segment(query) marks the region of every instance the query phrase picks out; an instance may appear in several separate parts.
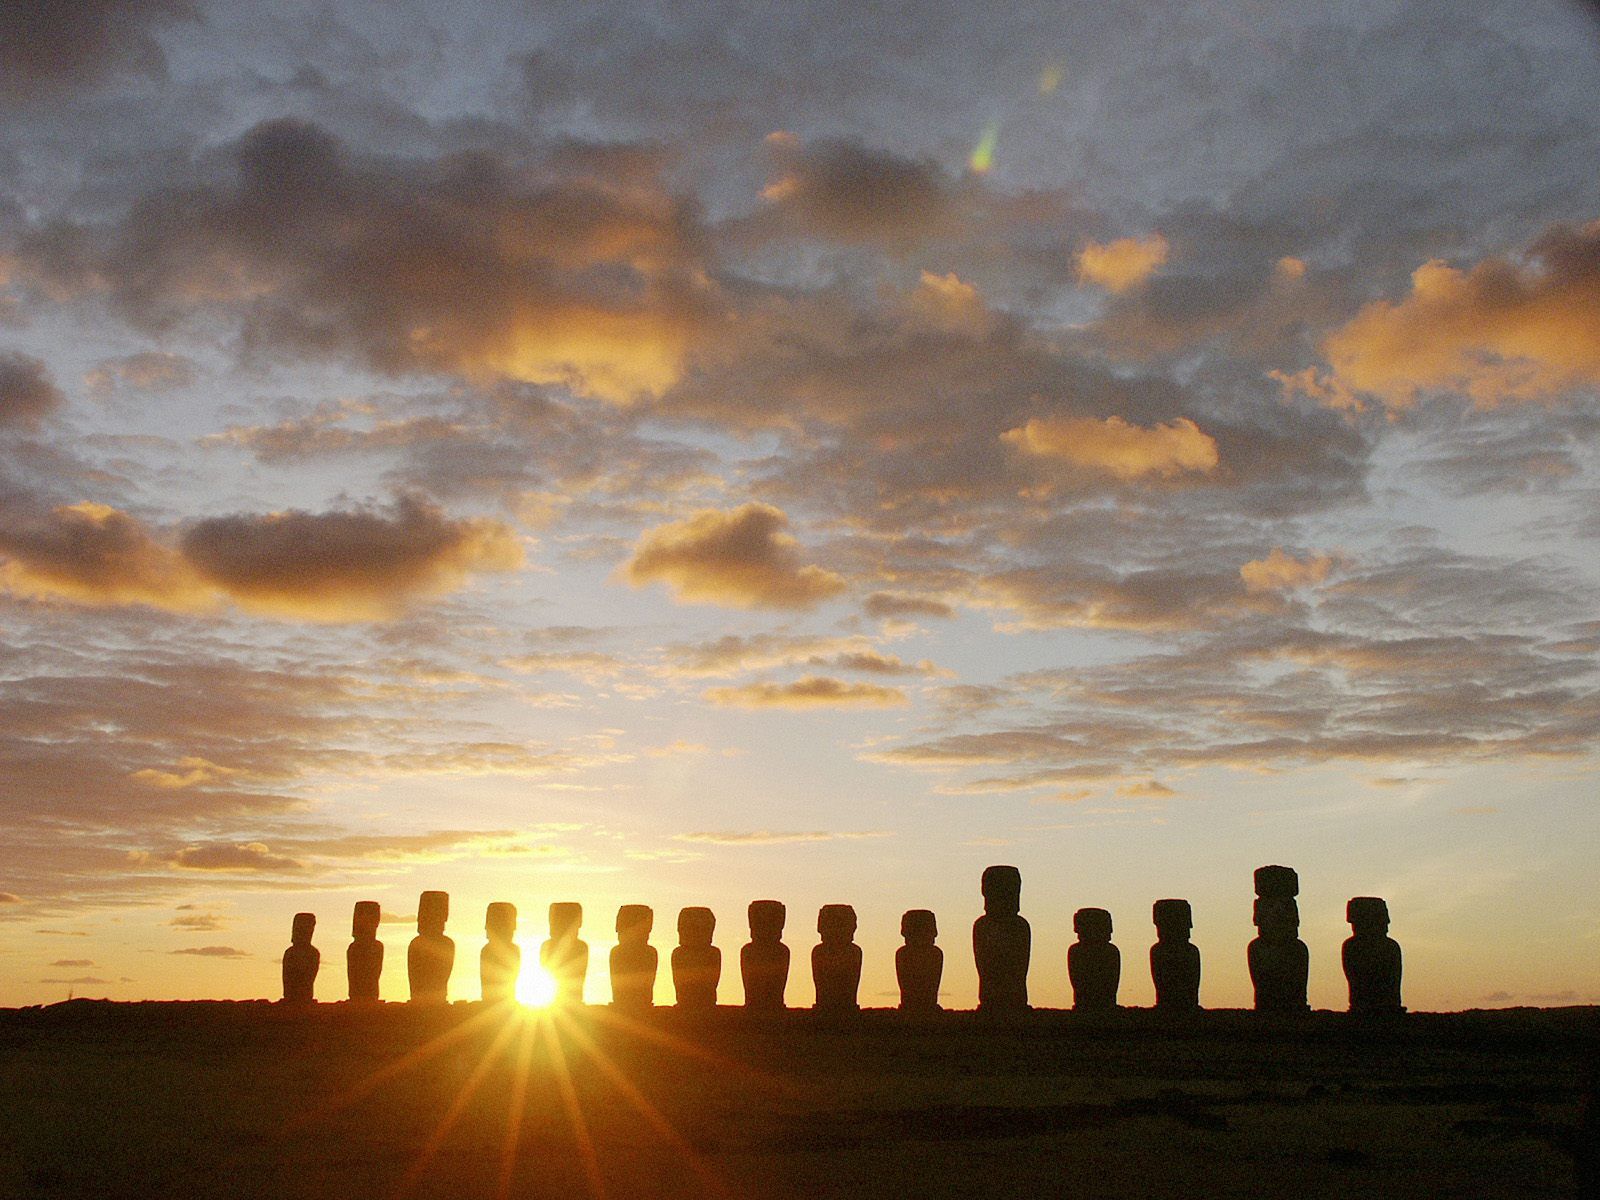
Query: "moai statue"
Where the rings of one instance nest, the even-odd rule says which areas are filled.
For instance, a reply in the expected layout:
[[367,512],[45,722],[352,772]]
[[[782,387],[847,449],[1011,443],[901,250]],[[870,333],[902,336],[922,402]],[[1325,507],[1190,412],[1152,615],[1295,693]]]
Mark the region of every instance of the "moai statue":
[[980,881],[986,911],[973,925],[973,945],[979,979],[978,1011],[992,1015],[1028,1011],[1027,976],[1031,952],[1031,927],[1020,915],[1021,872],[1015,867],[1000,865],[986,868]]
[[1390,920],[1385,900],[1375,897],[1354,897],[1347,903],[1347,920],[1352,928],[1352,935],[1342,946],[1342,963],[1349,987],[1350,1011],[1356,1013],[1400,1013],[1405,1011],[1401,1001],[1402,956],[1399,944],[1388,935]]
[[858,993],[862,963],[862,949],[853,941],[858,925],[854,907],[846,904],[828,904],[819,909],[817,929],[822,941],[812,950],[811,963],[816,996],[815,1007],[818,1011],[833,1013],[850,1013],[859,1011]]
[[522,952],[514,940],[517,926],[517,910],[514,904],[494,901],[487,906],[485,924],[487,943],[480,953],[480,981],[482,998],[485,1002],[503,1003],[514,1000],[517,980],[520,975]]
[[282,957],[283,998],[286,1003],[309,1004],[314,1002],[314,984],[320,965],[320,952],[311,944],[316,922],[315,914],[302,912],[295,915],[292,924],[291,944]]
[[748,906],[748,921],[751,940],[741,949],[740,962],[746,1009],[755,1012],[776,1012],[785,1009],[785,992],[790,964],[790,950],[781,940],[787,912],[783,903],[775,900],[755,900]]
[[1068,949],[1068,969],[1073,991],[1075,1009],[1081,1011],[1110,1011],[1117,1008],[1117,993],[1120,980],[1120,951],[1111,941],[1113,929],[1111,915],[1106,909],[1085,907],[1074,914],[1074,929],[1079,939]]
[[1201,975],[1201,961],[1199,949],[1191,942],[1192,916],[1189,901],[1181,899],[1164,899],[1154,902],[1152,916],[1159,939],[1150,947],[1150,969],[1156,993],[1156,1009],[1164,1011],[1194,1011],[1199,1009],[1199,990]]
[[1254,922],[1260,934],[1248,946],[1249,969],[1255,992],[1255,1009],[1260,1012],[1293,1013],[1308,1011],[1307,992],[1310,953],[1298,936],[1299,920],[1297,901],[1298,877],[1292,867],[1266,866],[1255,871],[1256,900],[1254,907]]
[[935,914],[929,910],[909,910],[903,914],[900,929],[905,944],[896,951],[895,962],[896,974],[900,989],[900,1010],[910,1013],[931,1013],[939,1010],[939,994],[943,965],[943,951],[936,945],[937,923]]
[[619,942],[610,952],[609,963],[613,1004],[619,1008],[638,1010],[652,1008],[654,987],[658,966],[658,952],[648,941],[653,928],[653,910],[646,905],[630,904],[619,907],[615,927]]
[[671,964],[677,1006],[684,1009],[710,1010],[715,1008],[722,963],[721,950],[712,944],[716,921],[713,911],[704,907],[686,907],[680,910],[677,923],[679,945],[672,951]]
[[419,898],[417,922],[418,933],[408,947],[408,974],[411,1002],[421,1004],[445,1004],[455,957],[455,944],[444,932],[449,912],[449,895],[442,891],[424,891]]
[[541,947],[540,962],[555,982],[555,1004],[582,1005],[590,949],[579,937],[582,919],[582,905],[574,902],[558,903],[549,906],[549,938]]
[[349,999],[353,1001],[375,1001],[379,999],[379,986],[384,956],[384,944],[376,939],[381,920],[381,907],[376,901],[359,901],[354,906],[352,917],[352,940],[347,949],[347,972]]

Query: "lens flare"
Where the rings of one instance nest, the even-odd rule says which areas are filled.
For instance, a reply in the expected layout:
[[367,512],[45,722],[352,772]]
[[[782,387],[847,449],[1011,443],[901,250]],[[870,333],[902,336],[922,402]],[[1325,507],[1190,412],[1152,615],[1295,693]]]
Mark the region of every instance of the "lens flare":
[[515,990],[517,1001],[527,1007],[545,1008],[552,1004],[556,997],[556,982],[547,970],[537,962],[526,962],[519,975]]
[[998,137],[998,123],[991,123],[984,131],[978,144],[970,156],[969,165],[972,172],[980,175],[988,173],[992,168],[995,149]]

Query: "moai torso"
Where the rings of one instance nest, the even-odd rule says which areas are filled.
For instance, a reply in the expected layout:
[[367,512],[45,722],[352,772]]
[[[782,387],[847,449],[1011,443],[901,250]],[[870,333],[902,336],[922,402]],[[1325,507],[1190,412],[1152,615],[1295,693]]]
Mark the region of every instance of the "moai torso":
[[540,962],[555,982],[555,1003],[563,1005],[582,1005],[590,948],[579,938],[583,909],[577,902],[551,903],[549,910],[550,938],[541,945]]
[[758,900],[751,903],[748,910],[750,941],[740,949],[740,966],[747,1010],[758,1012],[775,1012],[785,1009],[785,993],[790,964],[790,950],[781,940],[786,916],[785,906],[781,902],[770,900]]
[[686,907],[679,912],[678,923],[679,945],[672,951],[671,964],[677,1006],[685,1009],[708,1010],[715,1008],[722,963],[720,950],[712,944],[715,927],[715,916],[708,907]]
[[819,1011],[843,1013],[859,1011],[858,994],[863,953],[853,940],[857,927],[857,918],[852,905],[824,905],[819,912],[817,926],[821,941],[812,951],[811,961],[816,997],[815,1006]]
[[384,945],[376,937],[381,920],[381,907],[375,901],[360,901],[355,904],[352,916],[352,940],[347,949],[347,974],[349,999],[353,1001],[375,1001],[379,999],[381,976],[384,958]]
[[902,915],[901,928],[904,945],[897,949],[895,958],[896,974],[900,990],[900,1010],[911,1013],[927,1013],[939,1010],[939,994],[943,965],[943,951],[936,945],[937,923],[935,914],[929,910],[910,910]]
[[1191,907],[1185,899],[1156,900],[1151,915],[1158,932],[1158,940],[1150,948],[1150,967],[1156,994],[1156,1009],[1164,1011],[1192,1011],[1198,1009],[1201,968],[1200,951],[1190,940],[1192,925]]
[[1112,922],[1110,913],[1102,908],[1079,909],[1074,918],[1074,927],[1079,940],[1068,948],[1068,966],[1074,999],[1074,1009],[1082,1011],[1108,1011],[1117,1008],[1117,995],[1120,979],[1120,951],[1112,942]]
[[981,877],[986,912],[973,925],[973,947],[979,979],[979,1011],[995,1014],[1028,1010],[1027,976],[1031,954],[1031,927],[1020,915],[1021,873],[1013,866],[990,866]]
[[1402,958],[1399,944],[1388,935],[1389,917],[1386,902],[1378,897],[1355,897],[1347,903],[1347,917],[1354,934],[1343,943],[1341,958],[1349,989],[1350,1011],[1358,1013],[1399,1013],[1405,1011],[1401,999]]
[[444,932],[448,916],[448,894],[441,891],[425,891],[419,897],[417,934],[408,947],[408,975],[411,1002],[422,1004],[445,1004],[447,997],[449,980],[454,967],[455,944]]
[[521,970],[521,949],[514,941],[517,925],[517,911],[514,905],[504,902],[493,902],[486,910],[485,929],[487,943],[480,952],[480,983],[482,1000],[491,1003],[505,1003],[515,999],[516,984]]
[[1253,918],[1260,934],[1248,946],[1248,962],[1255,993],[1255,1009],[1261,1012],[1291,1013],[1308,1011],[1307,991],[1309,970],[1309,951],[1298,937],[1299,918],[1297,902],[1298,876],[1290,867],[1271,866],[1258,869],[1255,874],[1257,896]]
[[647,1009],[653,1006],[653,994],[658,965],[658,951],[647,942],[653,927],[653,911],[645,905],[625,905],[619,908],[615,926],[619,942],[610,952],[609,961],[613,1006],[633,1010]]
[[314,1002],[315,980],[320,967],[320,953],[311,942],[315,927],[315,915],[310,913],[297,913],[293,919],[291,946],[285,951],[282,961],[283,998],[286,1003],[308,1004]]

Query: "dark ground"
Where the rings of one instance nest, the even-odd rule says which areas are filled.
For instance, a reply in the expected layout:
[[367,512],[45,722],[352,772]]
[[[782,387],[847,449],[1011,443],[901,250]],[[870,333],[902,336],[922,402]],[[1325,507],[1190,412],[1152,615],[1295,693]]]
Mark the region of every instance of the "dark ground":
[[0,1195],[7,1197],[617,1197],[1432,1197],[1572,1196],[1578,1108],[1600,1033],[1597,1009],[1418,1014],[1377,1026],[1326,1012],[1280,1023],[1222,1011],[1175,1023],[1138,1009],[1095,1020],[1046,1011],[1013,1028],[987,1028],[966,1012],[918,1026],[877,1011],[844,1028],[796,1011],[777,1024],[752,1023],[734,1009],[694,1022],[669,1009],[633,1025],[601,1008],[563,1017],[462,1005],[439,1011],[324,1005],[298,1012],[263,1003],[121,1004],[81,1001],[0,1013]]

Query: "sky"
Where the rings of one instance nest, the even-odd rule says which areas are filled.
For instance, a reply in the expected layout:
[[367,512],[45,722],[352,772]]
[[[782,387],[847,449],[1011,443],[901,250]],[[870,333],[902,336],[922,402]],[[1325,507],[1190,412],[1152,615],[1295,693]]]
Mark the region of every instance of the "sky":
[[609,998],[603,967],[620,903],[650,903],[664,952],[682,905],[712,906],[732,1004],[749,900],[787,902],[791,1004],[808,1005],[817,907],[856,905],[866,1005],[892,1004],[900,912],[937,911],[948,1007],[975,1002],[969,933],[986,864],[1022,869],[1035,1004],[1065,1005],[1073,911],[1109,908],[1123,956],[1122,1002],[1149,1004],[1150,903],[1190,898],[1208,1006],[1246,1006],[1253,867],[1296,866],[1313,1005],[1341,1008],[1345,900],[1387,898],[1413,1009],[1600,1002],[1597,757],[1600,746],[1600,16],[1574,1],[1303,4],[1232,0],[971,4],[19,0],[0,13],[0,1002],[274,996],[293,912],[318,914],[322,999],[342,997],[351,904],[382,902],[386,997],[404,998],[403,951],[423,888],[451,892],[455,998],[474,999],[485,904],[516,903],[525,947],[543,939],[549,902],[583,903],[592,1002]]

